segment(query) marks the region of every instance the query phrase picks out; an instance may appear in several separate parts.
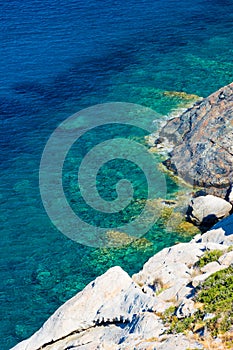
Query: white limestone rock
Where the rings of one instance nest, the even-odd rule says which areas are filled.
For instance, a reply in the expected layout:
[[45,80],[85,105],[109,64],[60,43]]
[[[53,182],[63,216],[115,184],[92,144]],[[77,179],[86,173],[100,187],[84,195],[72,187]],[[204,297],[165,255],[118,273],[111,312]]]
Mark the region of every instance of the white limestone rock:
[[185,298],[181,303],[177,309],[176,311],[176,315],[180,320],[180,318],[189,317],[195,313],[197,309],[195,308],[195,304],[193,300]]
[[195,288],[205,281],[205,280],[211,276],[211,273],[204,273],[206,274],[199,275],[195,277],[192,281],[192,284],[194,288]]
[[200,243],[201,241],[202,234],[200,233],[196,235],[192,238],[191,243]]
[[210,251],[215,250],[219,250],[224,252],[225,251],[229,248],[227,245],[223,244],[215,243],[211,242],[207,242],[206,245],[206,250]]
[[118,341],[120,338],[122,330],[114,324],[99,326],[88,329],[79,333],[73,334],[62,339],[50,345],[45,346],[42,350],[63,350],[67,349],[78,350],[92,350],[96,349],[101,350],[118,350],[119,346]]
[[146,312],[138,315],[123,331],[118,343],[119,345],[122,344],[122,349],[133,349],[134,345],[140,342],[145,339],[158,338],[165,333],[167,329],[164,325],[161,319],[153,313]]
[[133,317],[133,315],[140,313],[141,310],[147,311],[153,308],[153,300],[147,295],[142,292],[134,283],[127,273],[119,267],[113,267],[104,274],[91,283],[82,291],[68,301],[58,309],[32,337],[20,343],[12,349],[17,350],[33,350],[38,349],[45,344],[56,341],[69,335],[74,332],[77,333],[99,324],[109,323],[118,321],[123,322],[129,322]]
[[159,338],[164,333],[166,329],[161,319],[153,313],[149,312],[147,312],[136,315],[130,323],[121,324],[119,323],[101,326],[96,326],[79,333],[67,337],[45,348],[47,350],[81,349],[90,350],[100,349],[106,350],[133,349],[135,344],[142,342],[144,339]]
[[188,282],[187,279],[182,279],[182,278],[178,280],[177,280],[175,284],[171,287],[167,289],[158,295],[158,298],[163,301],[168,302],[173,302],[173,304],[177,304],[179,301],[188,296],[192,293],[192,288],[191,288],[187,286]]
[[185,296],[185,293],[178,295],[178,292],[190,282],[194,264],[198,261],[205,251],[206,249],[205,245],[194,243],[190,246],[191,243],[180,243],[170,248],[166,248],[148,260],[143,267],[143,269],[137,274],[133,275],[132,279],[146,292],[148,289],[152,290],[154,294],[162,292],[157,296],[164,301],[169,301],[174,298],[178,301],[181,298]]
[[201,349],[205,348],[198,342],[193,339],[190,339],[186,336],[182,334],[176,334],[178,335],[174,335],[168,336],[166,340],[162,342],[156,347],[155,346],[154,350],[178,350],[197,349]]
[[223,269],[222,265],[221,265],[216,261],[212,261],[214,262],[211,262],[205,265],[205,266],[201,268],[201,272],[204,273],[210,273],[212,274]]
[[191,211],[190,209],[189,217],[194,223],[198,225],[215,224],[217,220],[221,219],[225,217],[229,214],[232,209],[232,205],[228,202],[222,198],[211,195],[205,195],[207,196],[202,196],[192,199],[190,205]]
[[174,306],[174,303],[172,302],[166,302],[158,298],[157,299],[157,300],[155,304],[155,309],[156,313],[162,314],[170,307]]
[[218,264],[218,262],[212,262],[208,264],[201,270],[205,269],[203,270],[209,271],[197,276],[192,280],[192,284],[195,288],[201,284],[213,274],[226,268],[227,268],[227,266]]
[[230,215],[230,216],[222,220],[213,226],[212,229],[203,234],[199,242],[204,244],[209,242],[224,245],[222,244],[229,246],[233,245],[233,215]]
[[224,265],[230,267],[228,266],[233,265],[233,251],[229,251],[231,252],[226,253],[220,257],[218,261],[220,263],[218,264]]

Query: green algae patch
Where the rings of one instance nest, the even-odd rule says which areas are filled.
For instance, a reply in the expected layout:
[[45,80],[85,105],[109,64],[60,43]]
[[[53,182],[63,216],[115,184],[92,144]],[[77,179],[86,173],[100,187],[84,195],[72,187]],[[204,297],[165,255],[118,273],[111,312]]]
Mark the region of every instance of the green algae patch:
[[[188,108],[194,103],[203,98],[194,94],[189,94],[183,91],[173,91],[165,90],[151,86],[139,86],[125,83],[120,85],[120,92],[123,96],[127,96],[129,102],[134,103],[140,104],[153,109],[162,115],[167,115],[173,110],[181,108]],[[110,100],[114,99],[115,94],[119,87],[117,86],[108,96]],[[135,74],[136,72],[132,73]]]

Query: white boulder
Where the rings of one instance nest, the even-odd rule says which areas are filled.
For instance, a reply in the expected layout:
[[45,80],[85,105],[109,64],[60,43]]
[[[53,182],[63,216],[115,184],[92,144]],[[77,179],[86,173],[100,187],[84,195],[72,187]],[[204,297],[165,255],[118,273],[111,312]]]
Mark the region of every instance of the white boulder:
[[195,224],[200,225],[209,225],[214,224],[220,219],[225,218],[229,214],[232,209],[232,205],[228,202],[222,198],[211,195],[205,195],[207,196],[202,196],[192,199],[190,204],[189,217]]

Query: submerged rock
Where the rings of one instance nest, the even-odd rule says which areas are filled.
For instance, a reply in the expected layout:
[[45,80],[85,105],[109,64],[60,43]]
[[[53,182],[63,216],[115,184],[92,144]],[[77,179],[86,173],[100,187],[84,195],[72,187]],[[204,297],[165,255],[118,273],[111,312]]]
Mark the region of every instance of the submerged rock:
[[169,144],[172,149],[170,153],[169,158],[164,164],[177,175],[193,185],[205,188],[207,193],[218,195],[225,199],[232,183],[233,171],[233,82],[229,85],[222,88],[210,96],[197,103],[178,117],[172,119],[164,126],[156,143],[160,145],[165,144]]

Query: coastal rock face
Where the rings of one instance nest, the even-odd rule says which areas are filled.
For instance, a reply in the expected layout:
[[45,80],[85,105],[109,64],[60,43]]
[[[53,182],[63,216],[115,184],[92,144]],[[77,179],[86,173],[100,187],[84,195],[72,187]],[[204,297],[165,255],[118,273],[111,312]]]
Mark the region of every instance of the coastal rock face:
[[161,131],[157,144],[168,144],[172,145],[172,149],[169,159],[165,162],[166,166],[176,174],[193,185],[205,188],[207,193],[218,195],[225,199],[232,182],[233,172],[233,82],[231,84],[222,88],[210,96],[197,103],[192,107],[184,112],[181,116],[172,119],[165,125]]
[[213,225],[220,219],[225,218],[229,214],[232,209],[232,205],[228,202],[221,198],[210,195],[202,196],[192,199],[189,208],[189,219],[193,222],[198,225],[209,226]]
[[[176,317],[180,319],[193,315],[196,310],[195,299],[196,287],[200,285],[214,272],[224,269],[233,264],[233,252],[228,248],[233,245],[233,216],[229,216],[203,235],[197,234],[190,243],[181,243],[169,248],[164,249],[149,259],[140,272],[131,277],[119,267],[112,268],[89,284],[86,288],[68,301],[56,311],[34,335],[15,346],[12,350],[71,350],[168,350],[207,349],[196,338],[192,332],[186,335],[182,334],[167,334],[168,326],[163,321],[163,312],[172,306],[177,308]],[[217,250],[221,250],[223,254],[217,261],[209,263],[201,269],[197,269],[196,264],[206,251]]]
[[42,328],[31,337],[14,348],[15,350],[22,349],[33,350],[38,349],[46,344],[54,344],[60,341],[62,338],[67,337],[74,333],[79,333],[98,325],[109,325],[117,323],[123,324],[132,321],[134,315],[139,314],[142,309],[145,311],[152,310],[154,301],[147,295],[142,292],[140,288],[136,286],[128,274],[119,267],[115,267],[110,269],[104,274],[91,283],[81,292],[61,306],[45,323]]
[[182,301],[184,297],[190,294],[192,290],[189,285],[192,278],[193,266],[206,251],[206,245],[192,243],[192,250],[189,243],[180,243],[170,248],[166,248],[148,260],[143,267],[143,269],[137,274],[133,275],[133,279],[138,285],[142,285],[144,291],[154,296],[156,295],[159,300],[166,302],[176,301],[178,303]]

